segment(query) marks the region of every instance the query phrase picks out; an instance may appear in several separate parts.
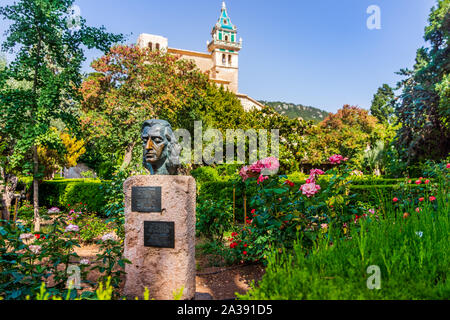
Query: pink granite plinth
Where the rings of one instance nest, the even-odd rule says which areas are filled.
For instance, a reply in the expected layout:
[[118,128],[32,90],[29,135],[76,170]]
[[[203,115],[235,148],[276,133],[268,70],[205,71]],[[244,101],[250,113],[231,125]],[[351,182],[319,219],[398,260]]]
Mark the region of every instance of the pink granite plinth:
[[[126,276],[124,294],[131,298],[137,297],[142,298],[146,287],[150,290],[150,298],[158,300],[172,300],[174,292],[178,292],[182,288],[184,288],[182,299],[193,299],[195,295],[195,226],[196,186],[195,179],[190,176],[150,175],[146,176],[132,176],[124,182],[125,206],[125,233],[124,256],[132,263],[125,266]],[[144,247],[144,221],[153,221],[174,222],[175,228],[175,248]],[[131,196],[132,187],[161,187],[161,206],[162,212],[144,213],[132,211]]]

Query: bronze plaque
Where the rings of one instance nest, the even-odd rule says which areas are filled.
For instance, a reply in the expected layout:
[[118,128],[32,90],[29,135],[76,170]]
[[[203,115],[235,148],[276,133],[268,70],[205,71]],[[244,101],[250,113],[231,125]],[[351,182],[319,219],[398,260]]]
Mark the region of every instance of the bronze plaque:
[[144,221],[144,246],[147,247],[170,248],[175,248],[174,231],[174,222],[147,221]]
[[132,187],[131,197],[132,207],[132,211],[135,212],[151,213],[152,212],[161,212],[161,187]]

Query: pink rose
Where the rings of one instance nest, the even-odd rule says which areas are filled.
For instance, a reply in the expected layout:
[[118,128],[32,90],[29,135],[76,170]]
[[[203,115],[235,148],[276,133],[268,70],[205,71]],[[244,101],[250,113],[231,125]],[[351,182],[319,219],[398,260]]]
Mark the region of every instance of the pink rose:
[[250,164],[249,170],[256,173],[260,173],[265,167],[265,164],[261,161],[259,160],[251,165]]
[[301,186],[300,189],[305,196],[310,197],[317,193],[320,189],[320,185],[316,185],[315,183],[308,183]]
[[311,175],[321,175],[325,174],[325,172],[319,169],[311,169],[310,174]]
[[345,158],[341,155],[338,155],[336,154],[332,156],[329,159],[329,161],[333,164],[340,164],[342,160],[343,161],[347,161],[348,159],[349,158]]
[[259,184],[259,183],[264,181],[268,179],[270,177],[266,176],[260,175],[257,180],[257,184]]
[[243,167],[242,167],[239,173],[239,174],[243,180],[244,181],[249,177],[247,173],[248,172],[248,168],[249,167],[245,166]]

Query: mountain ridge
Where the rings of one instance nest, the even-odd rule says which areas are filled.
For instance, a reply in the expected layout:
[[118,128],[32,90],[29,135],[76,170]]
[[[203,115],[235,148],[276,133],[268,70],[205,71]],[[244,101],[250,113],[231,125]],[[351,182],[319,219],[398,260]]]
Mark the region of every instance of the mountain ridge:
[[257,101],[267,106],[272,107],[275,111],[292,119],[301,117],[303,120],[308,121],[320,122],[324,120],[328,116],[329,112],[320,109],[315,107],[292,103],[277,101],[273,101],[259,100]]

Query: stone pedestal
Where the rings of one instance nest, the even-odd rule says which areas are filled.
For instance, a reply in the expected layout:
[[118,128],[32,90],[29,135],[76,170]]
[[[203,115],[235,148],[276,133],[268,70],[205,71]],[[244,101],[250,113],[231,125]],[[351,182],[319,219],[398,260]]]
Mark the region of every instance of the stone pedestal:
[[[131,298],[137,297],[142,298],[145,288],[149,289],[150,297],[159,300],[172,300],[174,292],[184,287],[182,299],[193,299],[195,295],[195,278],[196,274],[195,261],[195,224],[196,190],[195,178],[188,176],[173,176],[163,175],[149,176],[132,176],[124,182],[125,205],[125,234],[124,255],[132,264],[126,264],[126,276],[124,294]],[[163,247],[145,246],[144,241],[144,222],[166,222],[173,223],[174,230],[173,243],[174,248]],[[161,187],[161,212],[136,212],[136,203],[132,205],[132,187]],[[156,236],[150,234],[153,240],[158,240]],[[146,237],[148,243],[149,235],[147,230]]]

